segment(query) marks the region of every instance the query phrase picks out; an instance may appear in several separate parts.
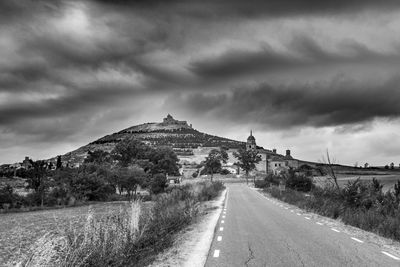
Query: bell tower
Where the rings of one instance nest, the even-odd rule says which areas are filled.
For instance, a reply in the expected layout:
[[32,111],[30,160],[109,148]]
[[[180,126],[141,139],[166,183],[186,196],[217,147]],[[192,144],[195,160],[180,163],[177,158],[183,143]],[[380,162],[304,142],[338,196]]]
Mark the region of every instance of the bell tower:
[[246,149],[247,150],[256,150],[256,141],[253,135],[252,134],[252,129],[250,132],[250,136],[247,138]]

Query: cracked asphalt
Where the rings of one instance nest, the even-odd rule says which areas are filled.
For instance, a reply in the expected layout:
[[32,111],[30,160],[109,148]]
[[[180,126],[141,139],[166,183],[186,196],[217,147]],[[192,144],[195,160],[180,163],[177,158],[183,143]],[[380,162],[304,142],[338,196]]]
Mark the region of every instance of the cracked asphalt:
[[[208,257],[205,266],[301,266],[400,266],[400,261],[391,258],[384,255],[379,247],[373,244],[356,242],[348,235],[342,232],[336,232],[326,225],[319,225],[313,220],[309,220],[268,200],[260,194],[244,185],[233,184],[228,186],[228,193],[226,201],[226,214],[221,213]],[[224,226],[221,232],[220,226]]]

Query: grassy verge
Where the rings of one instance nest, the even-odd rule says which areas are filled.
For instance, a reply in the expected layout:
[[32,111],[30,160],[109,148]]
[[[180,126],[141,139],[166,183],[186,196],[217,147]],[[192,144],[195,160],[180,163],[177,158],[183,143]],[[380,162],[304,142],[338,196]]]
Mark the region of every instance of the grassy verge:
[[384,193],[382,191],[382,187],[376,179],[367,183],[359,180],[351,181],[340,191],[333,188],[324,188],[314,187],[308,192],[302,192],[288,188],[282,192],[275,186],[266,187],[263,190],[272,196],[286,202],[297,206],[303,209],[325,216],[340,220],[347,224],[369,231],[374,232],[382,236],[394,239],[400,241],[400,187],[395,187],[395,190]]
[[43,237],[34,245],[34,249],[24,262],[23,266],[46,266],[50,264],[58,266],[144,266],[150,263],[157,254],[172,244],[174,235],[192,222],[198,214],[198,207],[200,202],[210,200],[218,196],[224,187],[222,183],[201,182],[172,188],[166,192],[157,196],[151,208],[147,210],[143,209],[140,201],[133,202],[129,209],[120,211],[119,213],[96,217],[89,211],[83,231],[68,229],[60,233],[56,232],[49,233]]

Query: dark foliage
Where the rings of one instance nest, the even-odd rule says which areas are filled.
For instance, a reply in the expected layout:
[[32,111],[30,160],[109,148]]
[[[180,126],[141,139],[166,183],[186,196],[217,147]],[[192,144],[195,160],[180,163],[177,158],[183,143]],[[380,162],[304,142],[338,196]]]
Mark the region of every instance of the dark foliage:
[[286,177],[286,187],[299,191],[305,192],[309,192],[314,186],[313,182],[311,178],[301,174],[296,174],[293,170],[289,170],[289,172]]
[[154,194],[159,194],[164,192],[168,185],[166,176],[163,174],[156,174],[150,179],[149,188],[151,193]]
[[257,188],[263,188],[270,187],[270,182],[268,182],[268,181],[264,179],[265,180],[255,180],[255,185],[253,185]]
[[172,175],[178,175],[179,173],[178,162],[179,160],[175,153],[171,148],[167,147],[160,147],[154,148],[147,145],[139,141],[134,139],[130,140],[129,139],[119,142],[111,153],[112,158],[117,161],[119,166],[126,167],[134,165],[138,165],[143,168],[146,172],[150,172],[152,174],[162,173]]
[[224,175],[228,175],[232,173],[230,171],[226,169],[222,169],[220,172],[220,174]]

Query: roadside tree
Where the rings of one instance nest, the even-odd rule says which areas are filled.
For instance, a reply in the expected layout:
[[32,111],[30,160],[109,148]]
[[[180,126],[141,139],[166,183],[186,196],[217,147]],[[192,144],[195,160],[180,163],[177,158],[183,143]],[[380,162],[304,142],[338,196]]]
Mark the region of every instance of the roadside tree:
[[213,175],[218,172],[222,170],[222,163],[226,163],[228,159],[228,155],[225,149],[212,149],[209,153],[204,162],[205,171],[211,174],[211,182],[213,179]]
[[[248,184],[248,177],[250,172],[256,168],[256,164],[261,161],[261,157],[262,156],[258,155],[257,151],[251,150],[239,149],[238,152],[235,152],[234,155],[238,160],[235,164],[246,172],[246,181]],[[255,183],[255,178],[254,176],[253,182]]]

